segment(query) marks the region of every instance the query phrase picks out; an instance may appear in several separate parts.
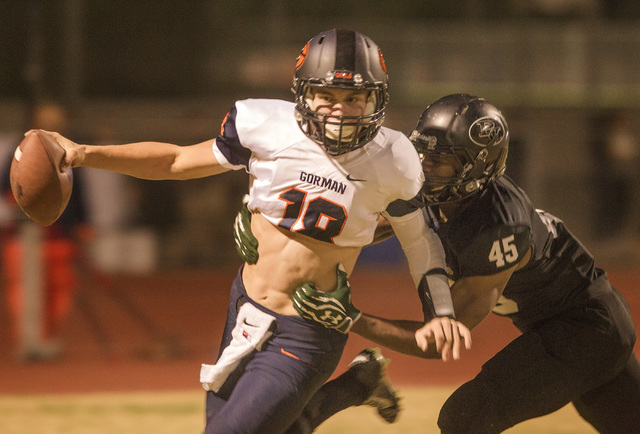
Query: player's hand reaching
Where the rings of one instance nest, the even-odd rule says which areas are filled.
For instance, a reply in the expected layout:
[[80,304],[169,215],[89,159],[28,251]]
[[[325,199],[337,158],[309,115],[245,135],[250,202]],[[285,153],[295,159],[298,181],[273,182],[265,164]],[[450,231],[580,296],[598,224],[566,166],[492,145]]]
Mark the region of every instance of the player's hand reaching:
[[337,278],[338,282],[335,290],[330,292],[323,292],[316,290],[313,283],[306,283],[297,289],[292,298],[294,307],[301,317],[312,320],[321,324],[328,328],[336,329],[342,333],[348,333],[352,326],[361,317],[361,312],[353,306],[351,299],[351,288],[349,284],[347,275],[340,263],[337,268]]
[[446,362],[452,358],[459,361],[462,345],[467,349],[471,349],[471,333],[467,327],[454,319],[447,317],[436,317],[415,332],[415,338],[418,345],[423,351],[427,351],[428,346],[435,343],[437,351],[442,355],[442,360]]
[[258,250],[258,242],[257,240],[251,231],[251,213],[247,205],[250,196],[244,195],[242,203],[242,207],[236,217],[234,224],[234,229],[233,234],[236,250],[239,255],[246,263],[251,264],[257,263],[259,257]]

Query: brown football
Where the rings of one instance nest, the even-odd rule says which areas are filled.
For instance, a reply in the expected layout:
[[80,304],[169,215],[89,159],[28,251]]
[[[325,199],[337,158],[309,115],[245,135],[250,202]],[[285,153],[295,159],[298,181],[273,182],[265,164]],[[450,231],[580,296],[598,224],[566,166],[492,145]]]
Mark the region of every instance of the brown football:
[[65,154],[65,150],[53,136],[42,130],[35,130],[28,133],[16,149],[10,170],[10,179],[12,192],[17,202],[26,215],[39,224],[46,226],[53,224],[60,216],[68,204],[71,195],[73,183],[73,175],[71,169],[62,171],[61,167]]

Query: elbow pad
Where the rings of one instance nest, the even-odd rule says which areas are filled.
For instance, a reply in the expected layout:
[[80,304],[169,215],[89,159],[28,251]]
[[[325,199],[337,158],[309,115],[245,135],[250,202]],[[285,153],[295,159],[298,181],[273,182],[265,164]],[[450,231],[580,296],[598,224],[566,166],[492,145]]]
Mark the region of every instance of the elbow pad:
[[417,209],[410,213],[402,216],[393,216],[386,212],[382,214],[391,224],[396,235],[402,247],[408,262],[410,272],[416,287],[418,287],[425,273],[433,269],[445,269],[445,253],[439,238],[435,233],[426,223],[422,209]]
[[454,312],[448,280],[445,271],[445,253],[439,238],[427,224],[423,214],[423,209],[419,209],[402,216],[393,216],[386,212],[382,215],[390,222],[407,258],[409,269],[415,285],[418,290],[425,317],[454,317]]

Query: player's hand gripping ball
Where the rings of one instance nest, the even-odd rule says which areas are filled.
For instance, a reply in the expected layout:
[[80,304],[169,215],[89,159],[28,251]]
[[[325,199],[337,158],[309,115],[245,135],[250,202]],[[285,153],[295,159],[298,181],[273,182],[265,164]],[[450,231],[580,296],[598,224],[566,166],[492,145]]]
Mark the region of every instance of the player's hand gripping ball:
[[63,170],[61,168],[65,155],[65,150],[53,136],[42,130],[33,130],[28,133],[16,149],[10,171],[10,179],[12,192],[18,204],[27,216],[37,223],[46,226],[53,224],[60,216],[68,204],[72,192],[73,176],[71,169]]

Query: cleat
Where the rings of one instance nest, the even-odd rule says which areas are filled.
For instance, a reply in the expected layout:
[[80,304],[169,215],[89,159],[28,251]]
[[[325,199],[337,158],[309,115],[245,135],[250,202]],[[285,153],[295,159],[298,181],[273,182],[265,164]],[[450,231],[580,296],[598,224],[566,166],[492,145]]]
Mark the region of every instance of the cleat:
[[391,360],[383,357],[379,348],[369,348],[360,352],[349,365],[349,370],[355,373],[357,379],[372,391],[370,395],[361,405],[368,405],[374,407],[382,418],[389,423],[393,423],[396,419],[400,411],[399,398],[396,391],[390,382],[385,372],[385,367]]

